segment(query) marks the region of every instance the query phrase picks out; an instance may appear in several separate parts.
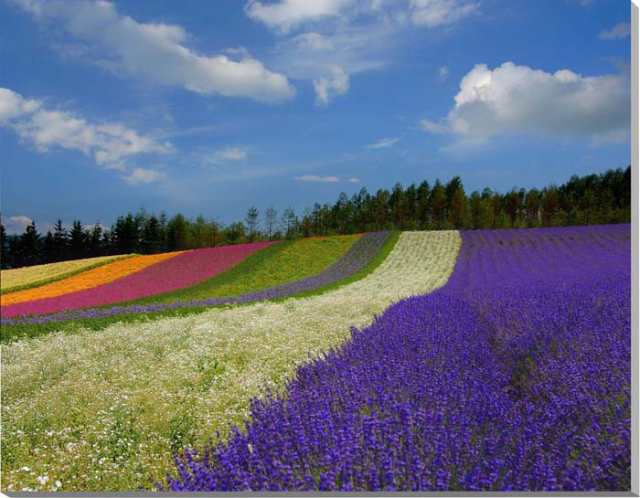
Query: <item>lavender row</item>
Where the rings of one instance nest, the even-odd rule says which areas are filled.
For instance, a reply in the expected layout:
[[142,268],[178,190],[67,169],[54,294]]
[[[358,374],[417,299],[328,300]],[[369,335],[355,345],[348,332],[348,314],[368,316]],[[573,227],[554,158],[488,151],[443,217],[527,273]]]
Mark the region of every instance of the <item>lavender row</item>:
[[168,478],[167,487],[172,491],[283,490],[525,490],[629,490],[630,483],[630,273],[629,226],[502,232],[464,232],[461,255],[448,285],[430,295],[411,298],[392,306],[371,326],[361,331],[354,330],[350,343],[300,368],[285,395],[253,403],[251,422],[225,445],[187,451],[176,459],[177,475]]
[[207,307],[221,305],[244,304],[264,300],[283,298],[318,289],[352,276],[361,270],[379,253],[390,234],[389,232],[372,232],[364,235],[356,241],[346,254],[335,263],[325,270],[317,275],[271,288],[238,296],[219,297],[202,300],[182,301],[171,303],[164,303],[116,306],[107,308],[97,308],[64,312],[41,316],[2,319],[2,326],[17,324],[41,324],[69,320],[111,317],[123,314],[143,314],[169,310]]

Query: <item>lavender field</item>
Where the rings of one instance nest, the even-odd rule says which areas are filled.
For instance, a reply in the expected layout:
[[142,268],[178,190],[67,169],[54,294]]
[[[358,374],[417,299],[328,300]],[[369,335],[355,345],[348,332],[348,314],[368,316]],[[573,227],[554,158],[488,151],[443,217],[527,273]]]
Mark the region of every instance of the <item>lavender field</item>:
[[453,273],[446,285],[429,294],[407,298],[391,306],[368,327],[352,330],[351,340],[300,367],[283,394],[254,399],[246,427],[237,428],[226,443],[189,449],[176,455],[176,469],[161,486],[174,491],[207,490],[626,490],[630,489],[630,225],[461,232],[462,244]]

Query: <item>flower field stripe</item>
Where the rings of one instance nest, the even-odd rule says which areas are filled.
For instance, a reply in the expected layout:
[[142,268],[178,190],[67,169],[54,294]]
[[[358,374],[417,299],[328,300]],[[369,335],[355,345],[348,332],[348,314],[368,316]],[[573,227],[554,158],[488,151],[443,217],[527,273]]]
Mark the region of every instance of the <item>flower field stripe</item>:
[[117,260],[100,267],[89,270],[58,281],[35,288],[1,295],[0,302],[3,316],[16,316],[7,308],[11,305],[50,298],[97,287],[142,270],[148,267],[177,256],[182,252],[176,252],[137,256]]
[[241,261],[249,255],[270,245],[274,242],[258,242],[249,244],[242,244],[192,250],[181,253],[111,282],[97,287],[54,297],[16,304],[3,309],[3,316],[10,318],[15,316],[58,312],[104,305],[137,299],[190,286],[224,271]]
[[[88,329],[73,332],[52,334],[3,345],[2,474],[4,487],[42,489],[35,477],[47,473],[51,479],[59,479],[66,491],[153,489],[174,467],[171,454],[186,446],[200,446],[212,438],[227,439],[232,426],[242,424],[250,413],[251,399],[264,397],[268,391],[281,393],[298,366],[338,346],[350,338],[350,326],[364,327],[394,302],[413,295],[429,292],[445,284],[451,273],[461,244],[458,232],[404,232],[383,262],[364,278],[320,295],[228,308],[218,308],[187,317],[114,324],[98,332]],[[30,467],[35,475],[19,470],[24,466]]]
[[35,287],[50,283],[112,262],[124,258],[132,257],[132,254],[123,255],[107,256],[66,261],[0,271],[0,290],[4,294]]
[[353,331],[352,341],[299,368],[285,395],[254,401],[245,431],[234,431],[229,442],[186,453],[177,460],[176,476],[167,482],[170,491],[284,491],[288,490],[367,491],[629,491],[631,482],[630,451],[630,341],[631,325],[629,225],[550,229],[464,232],[461,253],[449,283],[430,295],[412,297],[393,305],[368,328]]
[[[389,236],[390,232],[375,232],[366,234],[357,240],[343,257],[324,271],[316,275],[278,286],[237,296],[221,297],[199,300],[177,302],[127,305],[123,305],[109,308],[80,310],[71,312],[67,311],[42,317],[19,318],[12,323],[10,315],[1,322],[8,326],[14,323],[47,323],[58,320],[58,321],[108,317],[121,314],[140,313],[151,313],[184,308],[195,308],[234,304],[245,304],[263,300],[276,300],[302,293],[317,290],[353,276],[364,268],[376,255],[382,248]],[[127,292],[132,294],[131,286],[127,284]],[[146,275],[139,275],[141,280]],[[73,308],[68,307],[63,309],[69,310]],[[73,296],[65,296],[69,299]]]
[[363,234],[312,237],[280,242],[251,256],[228,271],[199,284],[173,293],[158,295],[135,303],[135,304],[168,303],[179,301],[194,301],[217,297],[238,296],[301,280],[305,278],[319,274],[346,255]]

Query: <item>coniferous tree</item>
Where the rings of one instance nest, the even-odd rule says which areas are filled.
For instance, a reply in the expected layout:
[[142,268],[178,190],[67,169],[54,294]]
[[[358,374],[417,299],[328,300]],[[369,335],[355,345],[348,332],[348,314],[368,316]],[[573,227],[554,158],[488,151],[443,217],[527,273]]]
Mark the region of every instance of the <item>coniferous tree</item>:
[[47,231],[47,233],[43,240],[42,247],[42,263],[49,263],[54,262],[54,259],[56,251],[55,240],[53,235],[51,231]]
[[447,192],[441,182],[437,179],[432,190],[430,202],[433,215],[433,220],[434,228],[439,229],[445,228],[447,224],[446,221]]
[[[265,212],[265,227],[268,240],[272,240],[273,235],[276,228],[277,220],[277,210],[273,207],[269,207]],[[318,226],[314,227],[316,234],[318,231]]]
[[10,254],[8,250],[8,243],[6,231],[4,225],[0,222],[0,268],[8,268],[8,262],[7,260]]
[[66,229],[63,225],[62,222],[59,218],[54,226],[53,239],[54,237],[54,244],[52,261],[61,261],[69,258],[68,248],[69,242],[68,234]]
[[293,209],[290,207],[284,210],[282,218],[282,224],[285,235],[288,239],[296,237],[297,225],[297,218]]
[[162,251],[164,247],[164,243],[161,231],[160,221],[153,214],[145,220],[142,230],[141,241],[141,249],[144,254],[154,254]]
[[136,220],[132,214],[129,213],[125,216],[120,216],[116,221],[116,223],[113,229],[113,241],[115,244],[115,249],[118,254],[122,254],[135,253],[140,251],[139,244],[139,228]]
[[20,251],[22,254],[22,264],[28,266],[40,263],[40,259],[41,241],[34,220],[25,228],[25,232],[20,237]]
[[254,205],[248,209],[245,219],[246,224],[248,231],[248,237],[249,241],[253,241],[257,237],[257,233],[258,219],[259,213],[256,207]]
[[189,248],[190,238],[188,222],[182,214],[176,214],[167,224],[167,248],[169,251],[180,250]]
[[101,256],[105,254],[104,250],[102,246],[103,238],[103,232],[102,227],[99,223],[95,223],[93,227],[90,232],[86,235],[87,239],[87,252],[89,256],[94,257]]
[[85,243],[86,237],[80,220],[74,220],[70,234],[69,238],[70,242],[70,255],[72,259],[79,259],[85,256]]
[[465,228],[467,224],[467,198],[463,187],[459,177],[455,177],[447,186],[448,197],[448,221],[450,225],[457,229]]

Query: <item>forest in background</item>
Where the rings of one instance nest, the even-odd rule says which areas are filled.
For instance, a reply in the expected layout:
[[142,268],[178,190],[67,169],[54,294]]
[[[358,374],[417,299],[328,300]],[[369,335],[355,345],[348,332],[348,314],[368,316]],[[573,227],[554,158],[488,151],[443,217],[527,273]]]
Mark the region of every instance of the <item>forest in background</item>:
[[488,188],[467,195],[460,177],[456,176],[446,183],[436,180],[432,185],[425,181],[405,187],[398,183],[390,190],[380,189],[372,195],[365,187],[350,197],[342,192],[335,203],[315,204],[297,215],[291,207],[280,213],[271,206],[262,213],[254,206],[249,208],[244,219],[227,225],[199,216],[191,220],[179,213],[170,218],[164,212],[157,215],[143,210],[118,217],[115,223],[107,230],[99,224],[87,226],[77,219],[68,230],[59,219],[54,228],[42,236],[33,221],[21,235],[8,235],[0,222],[0,264],[3,269],[89,257],[130,253],[145,254],[256,241],[385,230],[427,230],[540,227],[630,222],[631,210],[631,166],[624,169],[613,169],[601,174],[575,176],[560,186],[551,185],[541,189],[514,189],[506,193],[499,193]]

